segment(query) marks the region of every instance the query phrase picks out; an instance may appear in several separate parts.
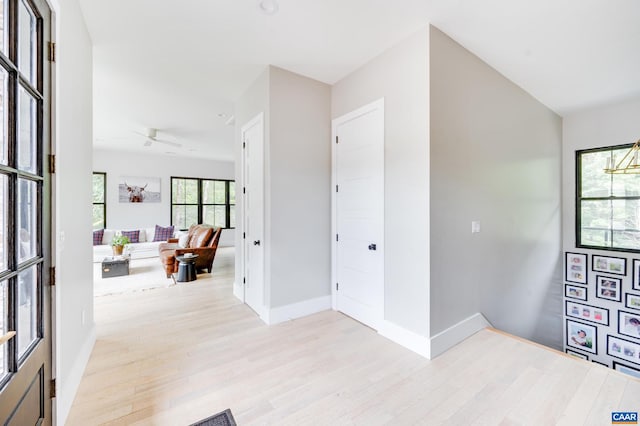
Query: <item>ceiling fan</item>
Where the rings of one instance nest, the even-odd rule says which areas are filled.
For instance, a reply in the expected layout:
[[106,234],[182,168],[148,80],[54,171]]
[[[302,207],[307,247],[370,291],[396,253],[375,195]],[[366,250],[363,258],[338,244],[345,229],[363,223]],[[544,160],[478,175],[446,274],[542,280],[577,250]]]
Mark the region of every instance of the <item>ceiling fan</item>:
[[152,128],[144,128],[144,132],[140,132],[136,131],[136,133],[141,135],[145,137],[146,139],[144,146],[150,146],[154,143],[160,143],[177,147],[182,147],[182,144],[175,142],[161,139],[157,139],[158,129]]

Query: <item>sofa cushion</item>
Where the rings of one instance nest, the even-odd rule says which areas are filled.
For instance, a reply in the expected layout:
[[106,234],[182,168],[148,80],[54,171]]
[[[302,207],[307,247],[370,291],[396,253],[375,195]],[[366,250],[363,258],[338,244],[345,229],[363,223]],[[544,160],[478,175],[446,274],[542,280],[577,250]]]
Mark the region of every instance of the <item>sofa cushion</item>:
[[102,245],[102,241],[104,236],[104,229],[99,229],[101,230],[97,230],[93,231],[93,244],[94,246],[98,245]]
[[156,224],[155,228],[155,232],[154,236],[153,241],[166,241],[173,237],[174,230],[174,226],[162,227]]
[[[130,244],[128,247],[132,259],[138,259],[158,257],[158,249],[161,242],[146,242],[142,243]],[[93,246],[94,262],[101,262],[106,257],[113,256],[113,248],[109,245]]]
[[179,248],[177,244],[176,243],[172,243],[162,242],[158,247],[158,252],[161,257],[163,253],[167,253],[172,254],[176,251],[175,250]]
[[195,229],[190,239],[188,248],[194,248],[203,247],[207,244],[211,237],[213,232],[213,228],[209,227],[202,226]]
[[104,229],[104,231],[102,243],[104,245],[110,245],[112,240],[115,235],[115,231],[110,229]]
[[184,248],[188,247],[190,236],[188,233],[184,233],[178,237],[178,245],[180,248]]
[[122,231],[121,235],[124,236],[128,237],[130,241],[130,243],[139,243],[139,237],[140,231],[138,230],[133,230],[131,231]]

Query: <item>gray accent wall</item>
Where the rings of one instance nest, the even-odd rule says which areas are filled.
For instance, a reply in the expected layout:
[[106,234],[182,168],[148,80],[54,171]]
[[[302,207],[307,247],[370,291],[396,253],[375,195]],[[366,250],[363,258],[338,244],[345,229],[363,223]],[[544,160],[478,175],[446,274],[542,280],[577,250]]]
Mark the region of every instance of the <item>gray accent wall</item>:
[[[437,29],[431,26],[430,34],[431,130],[431,334],[435,335],[478,312],[482,313],[496,328],[556,348],[562,348],[561,203],[561,163],[562,121],[559,116]],[[480,233],[471,233],[471,221],[480,221]]]
[[[331,269],[330,253],[331,231],[331,185],[330,104],[331,90],[329,85],[290,72],[270,65],[241,98],[236,105],[237,140],[236,177],[240,179],[242,172],[240,168],[242,154],[240,128],[261,112],[265,114],[265,307],[271,309],[330,295]],[[237,260],[236,283],[241,282],[242,272],[239,268],[241,262]],[[241,256],[241,240],[238,241],[237,255]]]
[[429,331],[429,99],[428,33],[426,28],[400,42],[334,85],[332,89],[331,119],[334,119],[381,98],[385,100],[385,208],[384,212],[385,240],[385,320],[418,334],[427,336]]

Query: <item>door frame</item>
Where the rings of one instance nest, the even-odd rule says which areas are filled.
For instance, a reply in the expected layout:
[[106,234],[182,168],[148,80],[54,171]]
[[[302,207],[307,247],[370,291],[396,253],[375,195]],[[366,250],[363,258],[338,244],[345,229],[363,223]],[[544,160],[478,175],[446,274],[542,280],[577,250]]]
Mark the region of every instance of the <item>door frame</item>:
[[245,191],[244,191],[246,179],[247,164],[244,146],[245,142],[245,132],[256,125],[262,126],[262,137],[263,149],[262,153],[263,173],[262,177],[263,201],[263,206],[261,218],[263,225],[263,231],[262,246],[263,250],[262,275],[262,284],[261,288],[262,304],[258,308],[257,314],[264,322],[265,306],[264,300],[266,279],[265,274],[265,255],[266,249],[264,240],[264,236],[266,232],[265,225],[265,190],[264,186],[265,180],[264,160],[265,156],[264,148],[265,144],[264,113],[261,112],[241,126],[240,134],[241,145],[241,187],[243,188],[241,197],[242,201],[240,210],[241,214],[242,234],[237,237],[241,242],[241,266],[240,271],[242,276],[237,278],[238,282],[242,278],[242,282],[239,285],[241,291],[235,295],[246,305],[246,281],[245,283],[247,261],[246,260],[247,245],[246,232],[246,212]]
[[[383,118],[382,129],[384,133],[384,98],[380,98],[332,120],[331,131],[332,131],[331,142],[332,167],[331,186],[331,262],[331,301],[333,310],[338,310],[337,301],[337,242],[336,238],[337,232],[337,198],[336,194],[337,182],[337,130],[340,125],[361,116],[376,110],[380,110]],[[385,256],[384,229],[378,249],[383,260],[382,268],[383,284],[382,299],[379,307],[380,311],[378,316],[379,322],[375,330],[379,330],[385,317],[385,301],[384,262]],[[384,223],[384,207],[381,213],[382,222]],[[384,181],[384,166],[383,168],[383,183]]]

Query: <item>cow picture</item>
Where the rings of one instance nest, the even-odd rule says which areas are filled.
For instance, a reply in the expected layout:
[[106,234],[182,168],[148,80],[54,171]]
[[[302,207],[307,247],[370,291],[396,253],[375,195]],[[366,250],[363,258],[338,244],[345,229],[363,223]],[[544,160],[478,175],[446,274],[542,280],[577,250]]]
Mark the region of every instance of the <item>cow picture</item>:
[[155,203],[160,202],[160,178],[155,177],[143,177],[121,176],[119,183],[119,202],[124,203]]
[[144,191],[148,184],[146,184],[142,187],[138,186],[128,185],[125,181],[125,185],[129,194],[129,202],[134,203],[139,202],[143,202],[144,199],[146,195]]

